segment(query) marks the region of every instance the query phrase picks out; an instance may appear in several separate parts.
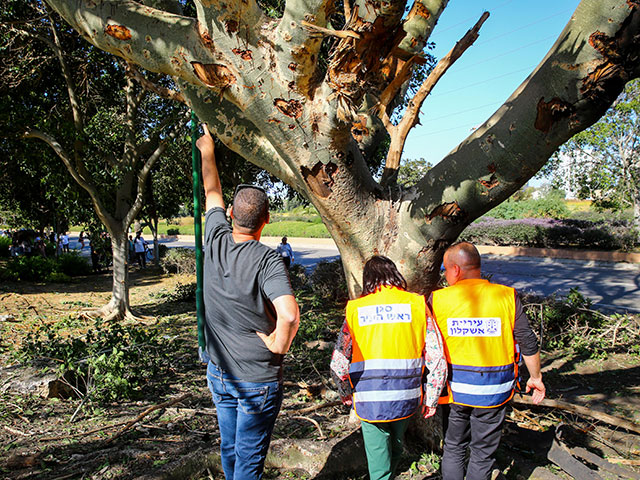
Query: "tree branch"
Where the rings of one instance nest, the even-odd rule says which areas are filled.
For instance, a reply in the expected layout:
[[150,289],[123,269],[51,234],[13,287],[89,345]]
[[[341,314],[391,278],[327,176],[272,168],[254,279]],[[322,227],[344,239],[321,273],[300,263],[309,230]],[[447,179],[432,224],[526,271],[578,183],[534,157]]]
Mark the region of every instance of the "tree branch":
[[411,207],[412,217],[428,220],[423,228],[429,229],[429,235],[443,235],[443,240],[451,241],[471,222],[511,195],[539,170],[560,145],[595,122],[617,98],[627,81],[638,75],[640,42],[636,27],[640,21],[640,7],[625,0],[609,0],[600,2],[582,1],[556,42],[536,69],[497,111],[439,163],[432,168],[416,186],[418,194]]
[[63,49],[59,40],[53,19],[48,15],[50,27],[53,36],[54,52],[58,58],[66,85],[71,107],[73,112],[74,126],[77,134],[81,135],[84,128],[84,124],[82,112],[75,92],[75,83],[63,54]]
[[[150,71],[168,74],[195,85],[207,85],[207,79],[197,74],[194,62],[204,66],[220,63],[220,59],[214,56],[215,46],[211,36],[212,32],[207,32],[196,19],[174,14],[144,6],[132,0],[106,0],[96,3],[90,10],[84,3],[65,0],[46,0],[63,18],[87,40],[98,47]],[[210,24],[207,28],[214,28],[216,24]],[[219,41],[225,41],[221,34]]]
[[137,66],[127,61],[127,66],[126,75],[135,80],[145,89],[163,98],[181,103],[186,104],[186,100],[180,92],[164,87],[153,82],[143,75],[137,67]]
[[64,150],[60,143],[51,136],[38,130],[33,129],[29,129],[23,133],[23,138],[35,138],[44,142],[50,146],[63,162],[69,172],[77,183],[88,192],[96,208],[97,213],[100,217],[105,219],[105,225],[108,222],[113,222],[113,219],[104,206],[100,198],[98,190],[88,177],[77,171],[70,158]]
[[[180,85],[187,98],[195,99],[192,107],[199,119],[207,123],[211,132],[217,132],[217,138],[232,150],[247,160],[272,174],[291,186],[296,185],[299,174],[283,160],[283,156],[256,126],[253,122],[249,121],[236,106],[224,98],[219,98],[216,109],[212,110],[205,97],[197,92],[192,86]],[[234,128],[229,128],[230,124]]]
[[421,108],[428,95],[440,79],[453,64],[475,41],[478,37],[478,33],[483,24],[489,18],[489,12],[484,12],[476,23],[438,63],[420,87],[409,103],[402,119],[398,125],[390,130],[391,144],[386,161],[385,168],[381,182],[384,186],[390,179],[395,177],[407,137],[410,131],[418,122],[418,117]]
[[130,208],[122,222],[123,230],[128,227],[138,214],[142,207],[144,197],[145,187],[148,175],[155,163],[165,151],[172,140],[176,137],[179,130],[186,125],[190,118],[190,115],[185,115],[182,121],[177,124],[167,135],[165,139],[159,140],[160,132],[157,133],[158,140],[158,145],[154,151],[147,159],[141,170],[137,174],[137,183],[136,196]]
[[[284,83],[294,82],[297,91],[306,97],[311,97],[316,86],[314,77],[318,67],[317,61],[322,43],[322,36],[318,35],[320,29],[326,30],[329,0],[307,0],[303,2],[296,0],[287,0],[284,13],[275,32],[275,41],[283,43],[291,47],[282,49],[277,53],[279,60],[279,75]],[[305,23],[312,26],[304,27]]]
[[399,46],[403,50],[415,54],[421,54],[423,51],[440,16],[448,4],[448,0],[416,0],[412,8],[404,21],[403,28],[406,34]]
[[304,20],[299,23],[307,30],[313,34],[317,34],[320,36],[333,36],[339,38],[353,38],[358,40],[362,37],[359,34],[350,30],[335,30],[322,27],[315,25]]

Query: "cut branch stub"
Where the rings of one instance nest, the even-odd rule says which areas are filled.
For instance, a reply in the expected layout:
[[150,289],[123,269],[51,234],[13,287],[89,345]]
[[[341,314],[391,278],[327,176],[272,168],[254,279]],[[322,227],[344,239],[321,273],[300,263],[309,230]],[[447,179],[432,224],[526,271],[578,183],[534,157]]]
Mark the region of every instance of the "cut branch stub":
[[304,166],[301,167],[301,171],[304,179],[313,193],[323,198],[328,197],[332,192],[332,187],[334,183],[332,176],[337,170],[337,165],[331,162],[327,163],[326,165],[321,162],[318,162],[310,169]]
[[194,61],[191,63],[194,69],[195,75],[204,83],[209,86],[217,88],[227,88],[236,82],[236,78],[229,68],[223,65],[217,64],[204,64]]
[[640,2],[636,0],[627,0],[631,12],[613,38],[600,31],[596,31],[589,36],[589,44],[602,55],[603,59],[582,81],[580,92],[588,99],[592,101],[600,101],[607,105],[614,99],[610,98],[610,92],[618,92],[627,81],[632,78],[637,64],[640,46],[640,37],[636,34],[640,20]]
[[369,136],[369,130],[366,125],[367,121],[366,117],[360,116],[358,121],[352,124],[351,133],[353,137],[358,143],[362,142],[365,137]]
[[543,97],[540,99],[537,105],[537,114],[534,126],[538,130],[548,134],[553,124],[564,117],[568,117],[574,113],[575,109],[572,105],[554,96],[549,102],[545,102]]
[[444,203],[438,206],[429,213],[426,217],[426,223],[430,224],[435,217],[441,217],[446,220],[447,219],[453,219],[458,217],[462,215],[462,210],[456,200],[455,202]]
[[277,98],[274,102],[274,104],[279,111],[283,114],[291,118],[297,119],[301,116],[303,112],[303,108],[301,102],[294,99],[287,101],[281,98]]
[[230,35],[237,32],[239,24],[236,20],[227,20],[225,23],[225,27],[228,34]]
[[428,20],[431,16],[431,14],[426,6],[420,1],[416,1],[408,15],[408,17],[414,16],[418,16]]
[[132,36],[129,29],[121,25],[110,24],[105,27],[105,32],[106,34],[119,40],[126,41],[131,40]]
[[500,181],[498,180],[494,174],[492,174],[489,179],[490,180],[479,180],[479,183],[483,186],[489,190],[499,185]]

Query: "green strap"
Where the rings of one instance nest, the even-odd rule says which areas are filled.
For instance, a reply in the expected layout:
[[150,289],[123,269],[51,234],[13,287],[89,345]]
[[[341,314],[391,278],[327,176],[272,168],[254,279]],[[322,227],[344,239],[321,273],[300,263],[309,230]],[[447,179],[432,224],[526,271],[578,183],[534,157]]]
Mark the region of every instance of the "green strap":
[[198,342],[201,351],[204,351],[206,347],[204,333],[204,328],[205,314],[203,296],[203,257],[202,234],[202,215],[200,199],[201,185],[201,159],[199,150],[196,146],[196,142],[198,134],[198,119],[194,112],[191,112],[192,160],[193,194],[194,202],[194,224],[196,259],[196,274],[197,278],[196,299]]

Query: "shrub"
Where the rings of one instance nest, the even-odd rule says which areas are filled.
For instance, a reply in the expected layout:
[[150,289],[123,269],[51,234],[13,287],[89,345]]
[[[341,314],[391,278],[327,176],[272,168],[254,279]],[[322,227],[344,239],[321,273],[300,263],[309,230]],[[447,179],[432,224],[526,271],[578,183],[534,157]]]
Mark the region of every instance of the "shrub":
[[7,279],[19,281],[44,281],[51,273],[60,271],[57,262],[53,259],[46,258],[39,256],[21,256],[12,258],[6,265],[4,269],[6,273],[2,275]]
[[40,256],[23,256],[15,257],[9,260],[4,268],[0,272],[0,277],[5,280],[20,281],[27,281],[68,282],[72,276],[87,275],[91,272],[91,267],[88,261],[77,252],[71,252],[60,255],[58,258],[47,258]]
[[164,258],[169,250],[169,249],[166,245],[158,243],[158,250],[159,258]]
[[68,275],[64,273],[60,272],[52,272],[45,278],[45,282],[50,283],[68,283],[72,281],[72,278]]
[[173,302],[189,301],[190,302],[195,301],[196,296],[197,282],[192,282],[185,284],[179,282],[172,290],[168,291],[163,289],[153,295],[154,297]]
[[177,228],[168,228],[167,231],[167,235],[172,236],[179,235],[180,233],[180,229],[176,227]]
[[0,258],[6,258],[10,256],[10,249],[12,242],[11,238],[4,236],[0,236]]
[[184,248],[173,248],[168,250],[167,254],[163,257],[162,268],[167,273],[174,273],[181,274],[188,273],[192,274],[196,272],[195,257],[195,250]]
[[299,290],[305,288],[308,284],[309,278],[306,272],[306,268],[300,264],[293,264],[289,270],[289,276],[291,283],[292,287],[294,291]]
[[312,274],[310,279],[314,293],[331,300],[340,301],[348,299],[348,295],[345,276],[341,260],[334,260],[332,261],[322,261],[318,263]]
[[460,236],[460,240],[464,240],[478,244],[508,246],[518,246],[560,248],[576,248],[608,250],[631,250],[637,239],[625,221],[596,222],[569,219],[561,220],[527,218],[514,220],[503,220],[483,217],[481,220],[467,227]]
[[86,257],[81,256],[79,252],[73,251],[61,254],[57,260],[60,272],[61,272],[69,276],[82,276],[91,274],[92,269],[90,264]]
[[505,219],[540,218],[547,218],[558,219],[567,218],[570,213],[563,198],[556,195],[551,195],[540,199],[531,199],[518,201],[510,200],[502,203],[490,211],[487,216],[494,218]]
[[523,304],[531,322],[532,327],[540,333],[542,348],[547,349],[569,349],[581,356],[595,358],[603,358],[610,352],[620,352],[631,353],[635,351],[640,340],[640,315],[623,315],[617,314],[607,315],[591,309],[592,303],[590,299],[585,297],[574,288],[569,291],[566,298],[523,296]]

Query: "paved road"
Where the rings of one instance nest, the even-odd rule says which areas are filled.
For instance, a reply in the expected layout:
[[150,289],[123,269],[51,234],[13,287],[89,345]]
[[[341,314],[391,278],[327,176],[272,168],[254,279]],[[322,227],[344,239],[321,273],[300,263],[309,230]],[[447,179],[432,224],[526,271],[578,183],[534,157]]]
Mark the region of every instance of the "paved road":
[[483,257],[483,272],[491,275],[491,281],[510,285],[521,291],[526,291],[545,296],[553,294],[565,295],[575,286],[583,295],[592,299],[596,305],[605,309],[623,312],[625,311],[640,312],[640,265],[634,264],[584,261],[544,258],[522,257],[506,257],[487,255]]
[[[521,291],[547,296],[552,294],[566,295],[572,287],[577,287],[582,294],[592,299],[594,304],[604,309],[620,311],[640,312],[640,265],[636,264],[602,262],[526,257],[509,257],[494,255],[483,255],[483,273],[490,275],[493,281],[510,285]],[[329,239],[289,239],[295,253],[296,262],[311,267],[320,261],[339,258],[338,250]],[[170,239],[160,241],[169,247],[179,247],[194,248],[193,237],[182,236],[180,240]],[[264,243],[274,248],[279,242],[279,238],[265,237]],[[76,238],[72,238],[72,249],[75,245]],[[90,250],[85,246],[86,253]]]

